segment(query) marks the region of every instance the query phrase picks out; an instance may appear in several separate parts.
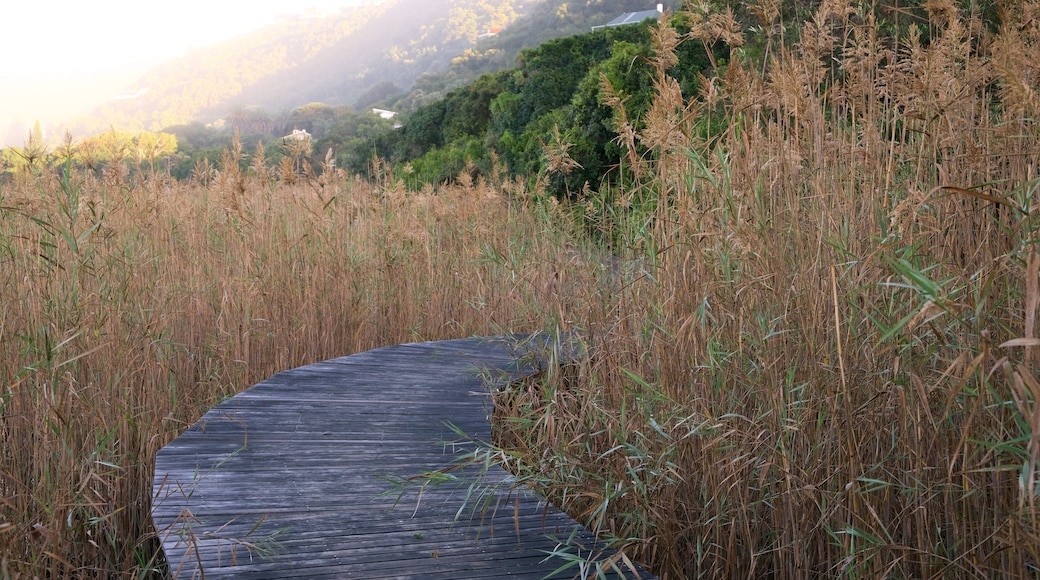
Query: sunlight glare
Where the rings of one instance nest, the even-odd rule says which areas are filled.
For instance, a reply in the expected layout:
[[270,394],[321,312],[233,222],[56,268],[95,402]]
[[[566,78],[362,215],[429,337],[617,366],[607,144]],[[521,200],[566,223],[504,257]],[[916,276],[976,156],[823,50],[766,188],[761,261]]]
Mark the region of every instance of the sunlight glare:
[[312,9],[328,12],[359,2],[346,0],[311,0],[295,3],[278,0],[256,0],[249,2],[190,0],[166,3],[141,2],[137,0],[96,0],[92,2],[49,1],[12,3],[4,8],[0,29],[0,46],[9,57],[0,69],[0,80],[68,74],[87,74],[131,64],[155,62],[183,54],[189,50],[245,33],[272,21],[280,14],[300,14]]

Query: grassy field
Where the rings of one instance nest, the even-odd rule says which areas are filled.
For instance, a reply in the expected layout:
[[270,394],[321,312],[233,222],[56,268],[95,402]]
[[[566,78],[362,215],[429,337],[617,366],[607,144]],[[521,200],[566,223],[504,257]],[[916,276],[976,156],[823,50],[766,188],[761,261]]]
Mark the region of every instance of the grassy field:
[[[659,28],[655,103],[644,120],[625,119],[619,94],[610,97],[621,142],[628,146],[617,187],[560,204],[531,187],[499,178],[407,193],[388,169],[373,184],[339,173],[288,184],[260,171],[240,171],[234,157],[189,184],[146,173],[130,177],[119,164],[58,179],[52,172],[14,176],[0,188],[0,577],[146,576],[160,566],[148,517],[154,452],[216,402],[284,368],[397,342],[545,329],[577,332],[591,347],[588,361],[559,368],[498,394],[493,456],[664,577],[1035,577],[1040,571],[1040,387],[1036,317],[1040,297],[1039,208],[1040,2],[1008,3],[999,28],[940,0],[928,3],[927,44],[912,33],[892,43],[883,22],[826,1],[795,43],[784,42],[782,26],[764,26],[757,57],[727,15],[692,12],[689,37]],[[666,74],[676,41],[733,45],[733,59],[704,80],[700,94],[684,100]],[[568,171],[566,147],[547,151],[551,171]],[[774,23],[778,2],[757,2],[761,22]]]

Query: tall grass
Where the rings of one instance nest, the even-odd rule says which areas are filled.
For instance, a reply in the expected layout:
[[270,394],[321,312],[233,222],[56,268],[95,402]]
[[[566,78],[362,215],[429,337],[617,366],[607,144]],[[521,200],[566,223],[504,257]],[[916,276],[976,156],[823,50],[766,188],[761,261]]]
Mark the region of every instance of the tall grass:
[[[1040,417],[1036,316],[1040,295],[1037,205],[1040,3],[1006,3],[998,28],[944,0],[927,2],[927,29],[894,40],[864,3],[824,1],[807,23],[780,23],[778,1],[752,2],[766,43],[742,49],[743,33],[729,14],[689,8],[687,37],[663,25],[657,32],[655,100],[645,119],[615,118],[626,154],[618,189],[586,193],[580,204],[555,203],[518,182],[474,183],[465,173],[454,186],[411,194],[382,166],[370,184],[330,170],[318,180],[285,166],[279,180],[254,158],[250,172],[234,146],[219,167],[199,166],[193,184],[174,184],[160,173],[134,177],[116,162],[102,173],[28,174],[0,186],[0,577],[146,576],[161,568],[148,515],[154,452],[214,403],[284,368],[389,343],[548,328],[576,332],[589,342],[589,358],[498,393],[495,426],[498,455],[510,468],[664,577],[1036,577],[1040,563],[1038,476]],[[667,75],[676,42],[729,43],[732,51],[701,84],[701,94],[683,96]],[[595,229],[613,255],[588,249],[581,227]],[[625,97],[606,85],[607,102],[617,107]]]
[[[630,144],[625,169],[638,180],[627,189],[592,194],[584,201],[590,224],[617,241],[622,257],[617,284],[602,290],[606,308],[579,322],[590,341],[591,360],[499,394],[496,441],[511,468],[666,578],[801,577],[1034,577],[1040,574],[1040,383],[1036,318],[1040,298],[1038,214],[1040,3],[1003,3],[998,30],[949,1],[927,2],[927,28],[893,39],[865,3],[824,1],[808,23],[779,23],[779,2],[755,2],[763,30],[801,29],[797,42],[770,34],[764,58],[752,58],[730,14],[689,9],[693,30],[684,38],[664,24],[657,31],[656,101],[641,123],[617,115],[619,142]],[[676,42],[730,43],[733,57],[702,81],[701,94],[684,98],[667,74]],[[618,106],[624,98],[606,86],[609,103]]]
[[393,178],[371,185],[331,171],[318,181],[303,177],[278,185],[263,169],[240,172],[241,150],[234,146],[220,167],[203,168],[195,183],[174,183],[160,173],[135,178],[117,164],[100,174],[67,166],[57,174],[27,174],[0,184],[0,514],[0,578],[149,576],[162,570],[150,521],[151,479],[155,452],[215,403],[285,368],[393,343],[537,329],[552,325],[557,311],[538,306],[567,244],[526,212],[485,183],[470,183],[439,193],[406,194]]

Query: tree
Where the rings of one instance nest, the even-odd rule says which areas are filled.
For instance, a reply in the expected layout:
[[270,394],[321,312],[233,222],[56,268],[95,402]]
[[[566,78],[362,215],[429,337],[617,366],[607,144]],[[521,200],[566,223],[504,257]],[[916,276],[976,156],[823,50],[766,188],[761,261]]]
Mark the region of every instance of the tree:
[[337,117],[337,111],[332,107],[322,102],[312,102],[295,109],[288,115],[286,131],[293,129],[307,130],[315,139],[321,139],[335,124]]
[[274,121],[271,115],[265,110],[256,106],[236,106],[228,116],[227,120],[231,127],[232,131],[237,131],[243,135],[270,134],[275,127]]
[[399,95],[402,91],[396,84],[389,80],[382,80],[365,91],[355,100],[354,109],[364,109],[380,103],[389,98],[395,95]]

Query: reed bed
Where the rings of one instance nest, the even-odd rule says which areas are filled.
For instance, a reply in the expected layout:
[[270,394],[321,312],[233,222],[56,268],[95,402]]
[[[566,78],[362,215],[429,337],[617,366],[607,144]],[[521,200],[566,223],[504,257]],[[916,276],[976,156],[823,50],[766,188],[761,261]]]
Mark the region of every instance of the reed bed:
[[193,183],[176,183],[161,174],[130,172],[117,162],[101,174],[68,166],[58,172],[19,176],[0,185],[0,527],[0,578],[142,577],[162,574],[163,566],[149,518],[154,453],[216,403],[283,369],[389,344],[538,329],[551,325],[556,312],[538,306],[559,261],[573,259],[557,249],[569,245],[529,211],[522,211],[523,190],[508,199],[486,183],[467,183],[443,192],[406,193],[391,176],[371,184],[331,170],[319,180],[300,175],[279,181],[262,167],[243,171],[242,152],[236,145],[219,167],[200,168]]
[[[690,7],[685,14],[693,29],[684,36],[664,24],[657,30],[656,99],[645,119],[626,119],[621,96],[605,86],[621,138],[629,147],[618,188],[590,194],[582,202],[585,222],[622,255],[616,284],[599,288],[603,310],[567,321],[588,338],[591,356],[587,363],[562,366],[498,394],[495,457],[622,548],[622,555],[600,561],[561,548],[560,558],[587,572],[642,559],[663,578],[812,577],[879,578],[1036,578],[1040,571],[1040,383],[1036,318],[1040,294],[1037,91],[1040,74],[1040,3],[1000,3],[1000,22],[987,21],[951,1],[924,2],[922,26],[895,38],[867,3],[824,1],[806,23],[781,23],[779,1],[755,1],[766,56],[754,58],[731,14]],[[702,81],[700,94],[683,97],[666,72],[674,63],[673,48],[678,42],[729,43],[732,57]]]
[[[755,53],[729,13],[688,7],[689,34],[658,28],[654,104],[643,120],[624,116],[624,96],[606,88],[621,142],[630,146],[613,187],[560,204],[515,181],[473,182],[464,174],[454,186],[408,193],[385,167],[373,184],[331,171],[318,180],[287,166],[279,181],[260,162],[248,171],[236,146],[218,167],[200,167],[194,183],[174,184],[160,173],[130,173],[117,162],[102,172],[36,173],[0,185],[0,577],[149,576],[163,570],[148,517],[153,454],[213,404],[282,369],[389,343],[546,329],[586,340],[588,360],[548,366],[543,375],[496,394],[495,446],[478,450],[539,488],[622,550],[609,560],[561,549],[556,557],[587,573],[638,558],[664,578],[795,577],[1036,577],[1040,568],[1040,388],[1036,318],[1040,294],[1037,190],[1040,3],[1004,3],[998,24],[944,0],[926,2],[921,31],[897,35],[862,4],[828,0],[804,23],[781,23],[779,1],[749,2],[766,40]],[[683,96],[666,74],[677,42],[729,43],[732,55],[702,80],[700,94]]]

